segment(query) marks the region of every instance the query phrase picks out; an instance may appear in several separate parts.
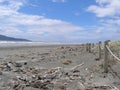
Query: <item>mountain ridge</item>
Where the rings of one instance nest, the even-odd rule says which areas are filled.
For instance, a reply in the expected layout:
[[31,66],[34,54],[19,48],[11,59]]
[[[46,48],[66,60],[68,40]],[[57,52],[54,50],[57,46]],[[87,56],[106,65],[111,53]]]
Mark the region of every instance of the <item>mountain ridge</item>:
[[5,35],[1,35],[0,33],[0,41],[30,41],[30,40],[19,38],[10,37]]

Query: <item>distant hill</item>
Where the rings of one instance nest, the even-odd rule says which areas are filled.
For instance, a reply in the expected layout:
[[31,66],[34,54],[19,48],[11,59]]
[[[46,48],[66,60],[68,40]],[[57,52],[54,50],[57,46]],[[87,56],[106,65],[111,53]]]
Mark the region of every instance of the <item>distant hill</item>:
[[0,41],[29,41],[31,40],[17,38],[5,36],[6,35],[0,35]]

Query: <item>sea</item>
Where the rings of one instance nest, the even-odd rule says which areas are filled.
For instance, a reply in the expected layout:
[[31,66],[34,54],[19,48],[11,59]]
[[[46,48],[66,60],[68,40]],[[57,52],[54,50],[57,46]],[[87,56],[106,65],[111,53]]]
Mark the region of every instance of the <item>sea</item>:
[[34,46],[47,45],[54,45],[59,44],[61,43],[48,42],[30,42],[26,41],[28,42],[24,41],[0,41],[0,47],[8,47],[21,46]]

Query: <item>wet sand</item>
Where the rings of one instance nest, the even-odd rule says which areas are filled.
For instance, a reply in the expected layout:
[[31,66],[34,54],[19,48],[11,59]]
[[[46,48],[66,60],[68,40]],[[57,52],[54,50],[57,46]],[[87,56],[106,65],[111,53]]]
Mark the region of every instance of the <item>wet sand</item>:
[[[119,90],[120,88],[120,80],[119,75],[120,77],[120,71],[119,69],[120,65],[116,63],[113,63],[112,66],[113,72],[111,69],[108,74],[104,74],[103,63],[103,59],[99,60],[95,59],[98,58],[98,53],[96,52],[87,53],[85,49],[85,46],[81,45],[47,45],[45,46],[30,46],[10,47],[0,47],[0,90]],[[116,72],[117,74],[114,73]]]

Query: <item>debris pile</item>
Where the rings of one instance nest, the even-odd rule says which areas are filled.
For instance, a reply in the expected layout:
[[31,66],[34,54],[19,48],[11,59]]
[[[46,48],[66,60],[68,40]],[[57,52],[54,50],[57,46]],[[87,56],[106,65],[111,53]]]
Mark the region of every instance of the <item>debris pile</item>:
[[15,77],[11,79],[8,85],[10,85],[10,87],[11,87],[15,90],[21,90],[21,88],[30,87],[42,89],[47,90],[45,89],[50,90],[55,87],[56,84],[62,82],[60,83],[66,84],[72,82],[73,80],[77,80],[81,79],[79,75],[79,72],[75,72],[71,71],[68,72],[63,69],[64,68],[58,67],[57,68],[47,69],[41,68],[43,69],[33,68],[24,68],[22,72],[22,75],[19,75],[19,74]]
[[[15,75],[15,76],[10,78],[7,83],[7,84],[4,85],[4,87],[8,87],[11,90],[25,90],[25,88],[30,88],[30,87],[32,88],[46,90],[53,90],[53,88],[57,88],[57,90],[67,90],[68,85],[69,85],[75,81],[79,84],[78,85],[75,90],[120,90],[115,87],[104,85],[100,86],[100,85],[89,84],[86,82],[86,78],[90,76],[92,75],[89,75],[86,77],[85,76],[83,77],[80,72],[80,67],[81,67],[85,64],[83,63],[82,63],[72,68],[67,69],[60,67],[53,68],[49,69],[45,68],[27,67],[21,67],[23,66],[20,62],[19,64],[15,62],[13,63],[14,62],[11,62],[2,64],[4,66],[3,70],[7,70],[15,72]],[[17,67],[17,70],[15,71],[16,68],[14,69],[11,67]],[[88,70],[87,68],[86,70]]]

